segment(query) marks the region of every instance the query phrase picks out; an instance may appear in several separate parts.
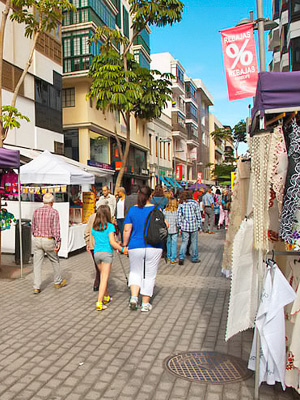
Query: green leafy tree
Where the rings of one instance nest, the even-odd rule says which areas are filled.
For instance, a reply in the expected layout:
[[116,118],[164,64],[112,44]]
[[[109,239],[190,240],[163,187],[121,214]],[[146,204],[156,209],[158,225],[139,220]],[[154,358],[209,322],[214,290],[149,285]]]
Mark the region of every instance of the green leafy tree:
[[238,147],[241,142],[245,142],[247,141],[246,132],[246,122],[243,120],[241,120],[235,125],[232,131],[235,144],[236,155],[237,157]]
[[[130,40],[123,36],[120,31],[104,27],[98,27],[94,35],[90,40],[90,44],[100,40],[102,44],[98,55],[94,57],[90,69],[90,75],[92,79],[90,90],[87,96],[96,102],[96,107],[104,112],[111,111],[117,111],[121,113],[126,129],[126,142],[124,152],[121,145],[120,136],[115,132],[118,147],[122,163],[116,182],[116,188],[121,185],[130,149],[131,116],[149,121],[160,116],[163,109],[171,98],[171,74],[162,74],[158,71],[149,70],[141,67],[134,59],[132,52],[132,48],[135,38],[148,26],[155,25],[161,27],[180,21],[184,4],[178,0],[129,0],[133,34]],[[118,45],[121,49],[120,53],[117,49]]]
[[7,136],[9,129],[20,126],[20,120],[24,119],[29,121],[28,117],[22,115],[15,107],[20,88],[31,65],[38,38],[43,32],[50,32],[58,27],[62,18],[62,10],[77,10],[68,0],[6,0],[4,9],[2,15],[0,29],[0,89],[3,86],[3,52],[6,26],[8,16],[13,21],[17,23],[24,24],[24,33],[25,37],[32,39],[32,45],[26,64],[13,93],[11,105],[2,105],[2,95],[0,90],[0,147],[3,147],[3,143]]

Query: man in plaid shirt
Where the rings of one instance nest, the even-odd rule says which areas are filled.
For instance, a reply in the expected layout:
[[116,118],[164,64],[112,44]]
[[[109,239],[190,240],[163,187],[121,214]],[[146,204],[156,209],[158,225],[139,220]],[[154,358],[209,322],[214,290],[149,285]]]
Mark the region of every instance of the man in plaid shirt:
[[57,254],[60,248],[61,240],[60,234],[59,215],[57,210],[53,209],[54,197],[52,194],[48,193],[43,196],[43,201],[44,205],[34,211],[31,228],[34,239],[33,243],[34,253],[34,266],[33,270],[34,274],[34,281],[33,290],[34,294],[40,293],[41,279],[41,269],[45,253],[46,253],[53,267],[54,273],[54,285],[56,288],[60,288],[66,285],[67,281],[61,277],[59,258]]
[[179,265],[183,265],[189,240],[189,237],[191,240],[191,260],[194,264],[200,262],[198,256],[198,233],[201,229],[201,214],[200,207],[197,201],[192,199],[192,193],[188,191],[184,191],[181,197],[183,202],[179,206],[177,212],[177,223],[178,227],[182,232],[182,242],[180,247],[179,256]]

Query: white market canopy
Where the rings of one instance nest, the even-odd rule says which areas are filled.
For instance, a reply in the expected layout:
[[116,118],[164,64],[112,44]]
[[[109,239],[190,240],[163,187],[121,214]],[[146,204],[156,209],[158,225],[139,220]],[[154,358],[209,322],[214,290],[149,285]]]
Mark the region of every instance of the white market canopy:
[[57,156],[52,154],[46,150],[30,162],[20,168],[20,178],[21,184],[51,184],[55,185],[59,184],[74,185],[93,184],[95,183],[95,179],[94,175],[84,171],[77,167],[67,163]]

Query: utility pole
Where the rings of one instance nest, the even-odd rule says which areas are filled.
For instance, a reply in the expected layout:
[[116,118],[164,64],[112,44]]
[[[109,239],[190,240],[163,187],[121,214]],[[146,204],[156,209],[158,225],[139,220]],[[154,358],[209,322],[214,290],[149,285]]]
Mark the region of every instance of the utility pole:
[[257,6],[257,18],[258,30],[259,50],[260,71],[261,72],[265,72],[266,70],[265,50],[264,29],[263,7],[262,0],[256,0]]

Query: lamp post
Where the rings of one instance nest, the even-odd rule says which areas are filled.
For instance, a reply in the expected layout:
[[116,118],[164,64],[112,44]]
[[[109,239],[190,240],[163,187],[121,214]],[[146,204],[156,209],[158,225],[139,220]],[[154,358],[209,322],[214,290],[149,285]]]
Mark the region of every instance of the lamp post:
[[242,19],[236,26],[245,25],[243,24],[253,23],[253,29],[258,31],[259,56],[260,68],[260,72],[266,72],[265,46],[264,31],[268,31],[273,29],[277,27],[278,23],[267,18],[263,18],[263,7],[262,0],[256,0],[257,8],[257,20],[253,20],[253,16],[252,18],[253,13],[251,10],[250,15],[250,19],[246,18]]

